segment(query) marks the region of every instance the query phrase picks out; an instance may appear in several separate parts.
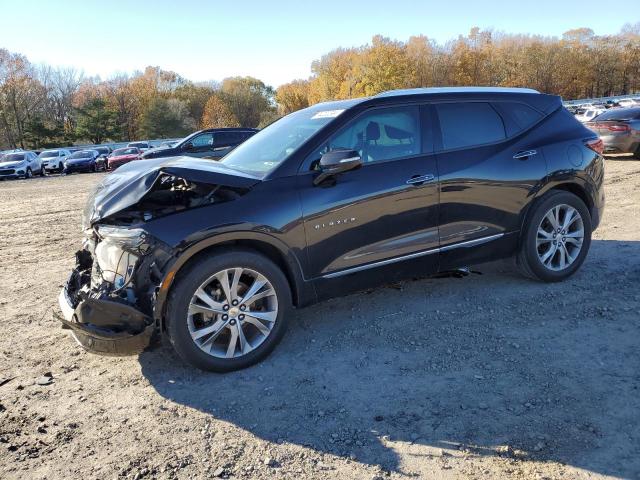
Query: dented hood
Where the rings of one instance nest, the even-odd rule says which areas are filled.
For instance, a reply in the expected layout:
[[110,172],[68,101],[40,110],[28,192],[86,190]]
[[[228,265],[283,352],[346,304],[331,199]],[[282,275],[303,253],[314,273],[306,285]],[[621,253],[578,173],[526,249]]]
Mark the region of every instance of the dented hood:
[[125,164],[105,177],[88,197],[82,220],[83,230],[105,218],[133,205],[139,201],[149,192],[157,178],[163,173],[183,178],[189,181],[224,186],[242,188],[249,188],[260,182],[260,178],[229,168],[221,163],[209,160],[203,160],[190,157],[172,157],[137,161]]

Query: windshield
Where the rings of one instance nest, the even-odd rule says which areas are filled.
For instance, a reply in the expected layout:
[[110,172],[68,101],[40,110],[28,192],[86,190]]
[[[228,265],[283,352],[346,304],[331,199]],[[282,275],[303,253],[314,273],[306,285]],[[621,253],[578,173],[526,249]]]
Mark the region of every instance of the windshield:
[[52,150],[54,151],[46,151],[42,152],[39,156],[41,158],[48,158],[57,157],[58,155],[58,151],[56,150]]
[[345,110],[326,110],[322,111],[316,108],[297,111],[278,120],[256,134],[240,145],[220,161],[227,166],[252,173],[264,175],[275,168],[288,158],[294,151],[313,135],[343,112]]
[[120,148],[122,149],[117,149],[113,151],[112,156],[117,156],[126,155],[137,154],[138,152],[137,148]]
[[4,156],[3,161],[23,161],[25,157],[26,156],[22,153],[15,153],[11,154],[8,154]]
[[93,154],[89,151],[79,151],[74,153],[70,156],[67,158],[72,159],[91,158]]
[[145,142],[135,142],[128,145],[131,147],[141,147],[143,148],[147,146],[147,143]]

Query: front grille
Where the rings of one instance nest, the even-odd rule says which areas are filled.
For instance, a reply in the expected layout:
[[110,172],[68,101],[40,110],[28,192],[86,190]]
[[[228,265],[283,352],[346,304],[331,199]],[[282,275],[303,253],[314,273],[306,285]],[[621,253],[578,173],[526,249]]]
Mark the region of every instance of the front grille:
[[15,174],[15,169],[7,169],[3,170],[0,170],[0,175],[11,175]]

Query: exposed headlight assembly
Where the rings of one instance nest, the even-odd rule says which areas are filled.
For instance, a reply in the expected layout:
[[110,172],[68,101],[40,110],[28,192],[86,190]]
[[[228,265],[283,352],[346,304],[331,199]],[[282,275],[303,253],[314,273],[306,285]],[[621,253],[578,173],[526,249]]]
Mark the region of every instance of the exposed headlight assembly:
[[147,234],[142,228],[132,228],[102,225],[97,227],[97,234],[102,240],[109,243],[123,248],[136,249],[140,248],[147,241]]

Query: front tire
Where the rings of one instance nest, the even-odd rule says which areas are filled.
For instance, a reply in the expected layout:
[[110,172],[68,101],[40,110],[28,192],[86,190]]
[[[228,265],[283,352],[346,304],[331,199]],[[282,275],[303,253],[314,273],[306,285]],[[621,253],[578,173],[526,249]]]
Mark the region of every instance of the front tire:
[[206,371],[225,372],[246,368],[265,358],[277,345],[287,329],[292,303],[290,287],[284,273],[269,259],[251,250],[237,249],[225,249],[192,263],[184,273],[180,274],[170,294],[167,310],[167,330],[169,338],[178,355],[189,364]]
[[524,228],[517,260],[520,269],[526,276],[547,282],[557,282],[566,279],[578,270],[584,261],[590,246],[592,229],[590,213],[583,201],[573,193],[562,191],[553,191],[546,194],[536,202]]
[[34,176],[33,175],[31,168],[28,167],[26,170],[25,174],[24,179],[30,179]]

